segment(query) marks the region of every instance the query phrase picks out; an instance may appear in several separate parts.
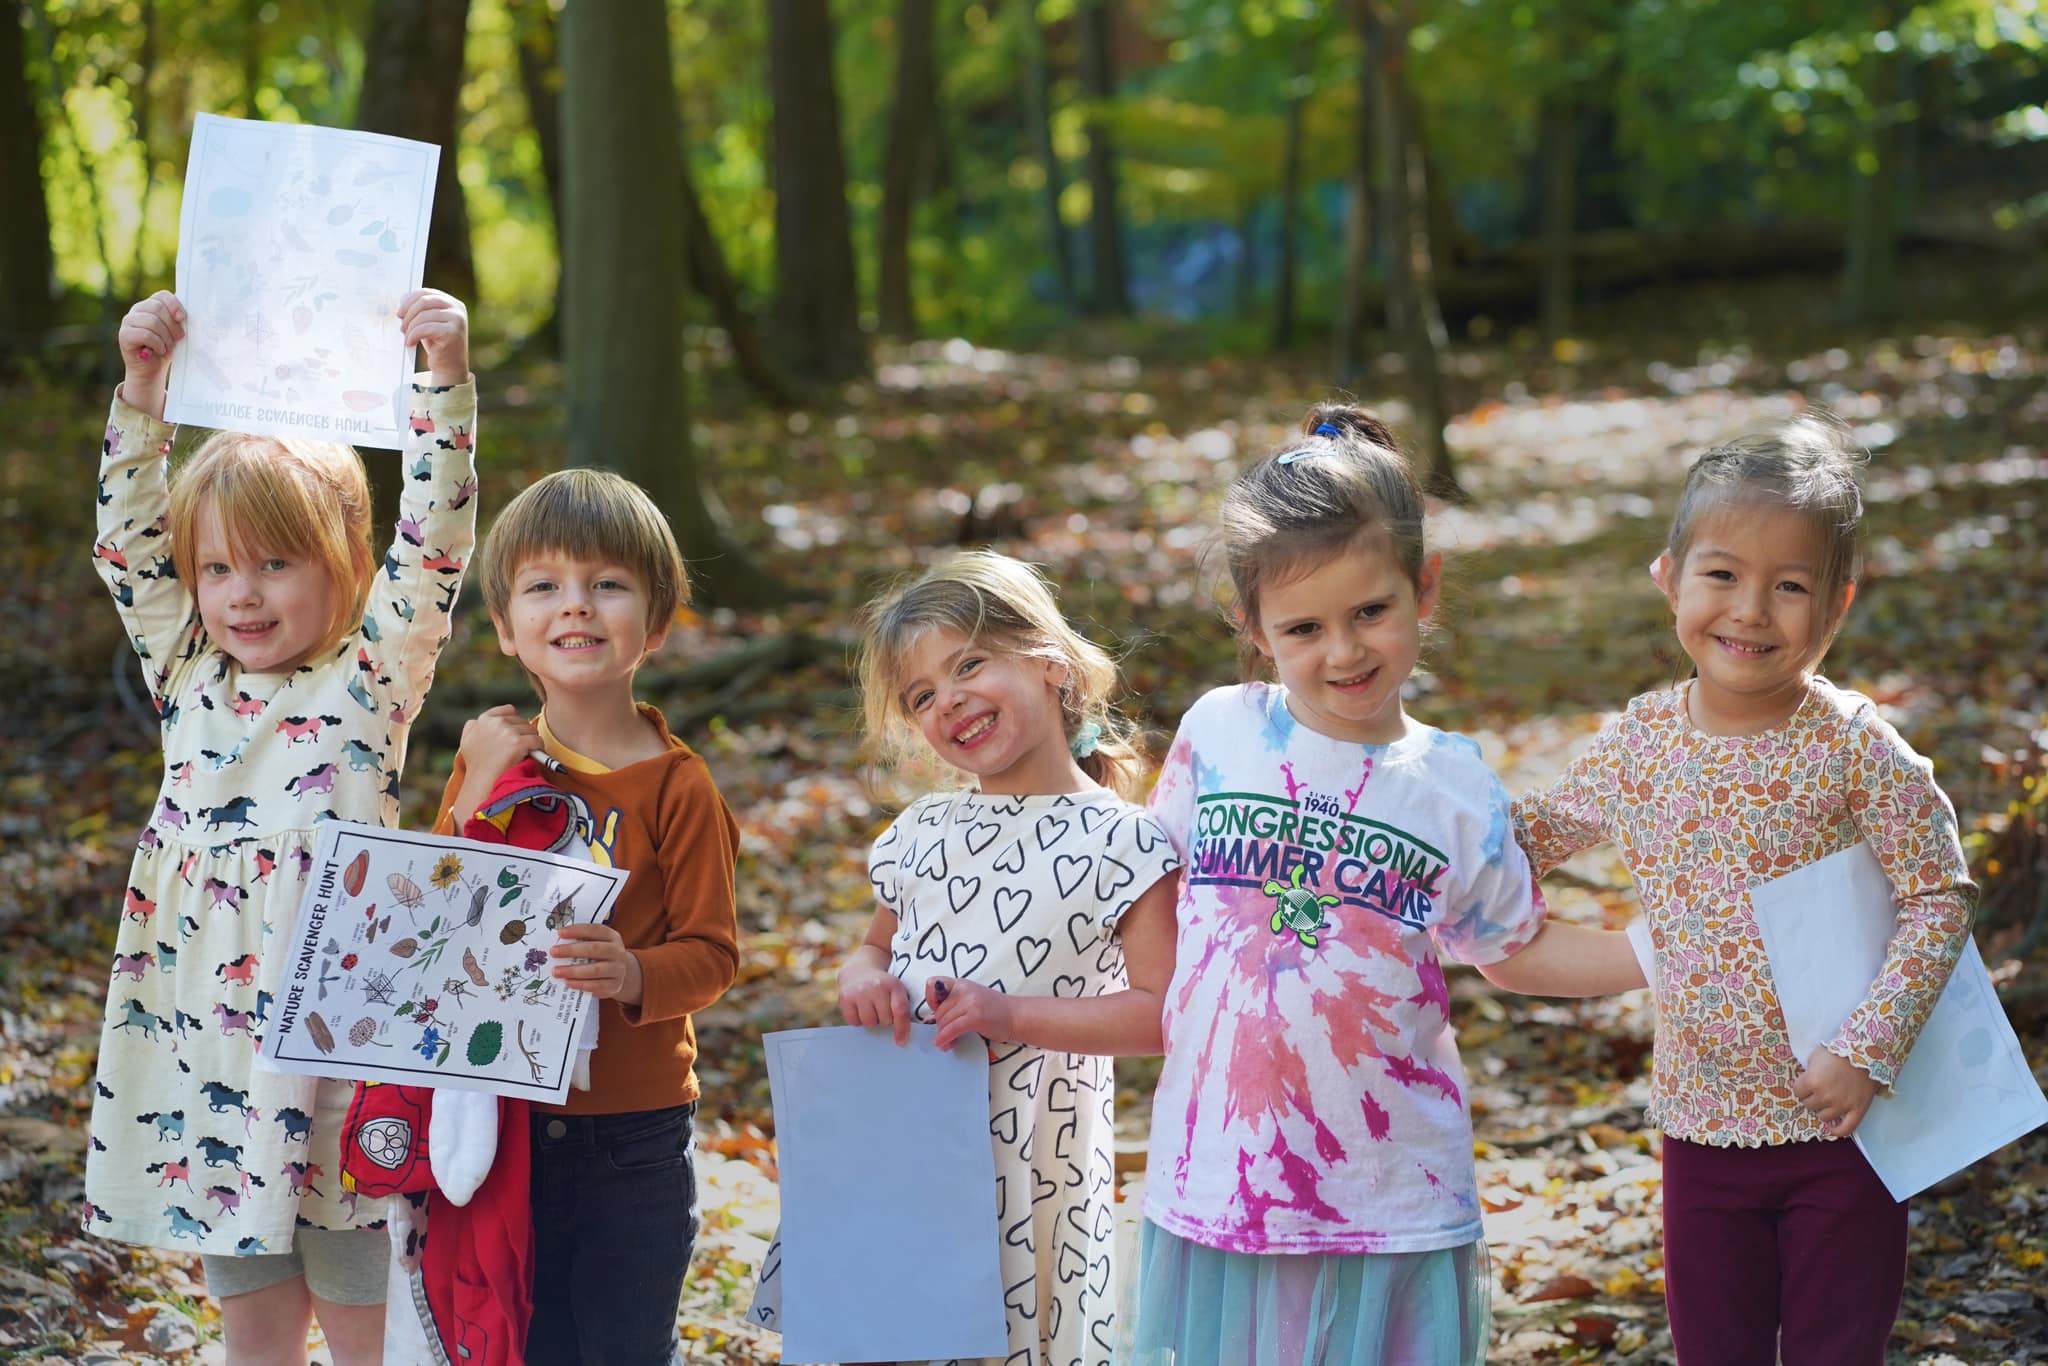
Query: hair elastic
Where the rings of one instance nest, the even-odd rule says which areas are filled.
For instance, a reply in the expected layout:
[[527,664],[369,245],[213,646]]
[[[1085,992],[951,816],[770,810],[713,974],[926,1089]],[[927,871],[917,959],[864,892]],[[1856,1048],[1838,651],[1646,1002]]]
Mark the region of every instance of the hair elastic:
[[1102,726],[1091,719],[1079,728],[1070,743],[1070,751],[1075,758],[1085,758],[1095,752],[1102,734]]
[[[1309,447],[1299,447],[1283,453],[1276,457],[1276,463],[1283,466],[1292,464],[1297,461],[1323,452],[1319,448]],[[1341,428],[1325,421],[1315,428],[1312,435],[1319,436],[1342,436]]]

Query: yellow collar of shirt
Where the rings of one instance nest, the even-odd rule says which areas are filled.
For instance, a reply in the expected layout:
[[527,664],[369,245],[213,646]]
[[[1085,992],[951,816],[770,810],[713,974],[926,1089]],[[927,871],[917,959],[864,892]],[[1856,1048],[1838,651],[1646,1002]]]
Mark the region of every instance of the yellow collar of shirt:
[[544,711],[536,721],[536,727],[547,753],[572,772],[595,775],[612,772],[611,767],[567,747],[551,732]]

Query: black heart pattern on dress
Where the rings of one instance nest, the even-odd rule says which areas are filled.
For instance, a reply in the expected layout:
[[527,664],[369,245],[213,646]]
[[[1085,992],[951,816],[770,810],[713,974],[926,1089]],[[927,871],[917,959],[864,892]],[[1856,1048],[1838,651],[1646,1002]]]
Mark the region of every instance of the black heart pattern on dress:
[[1096,881],[1096,896],[1098,900],[1108,901],[1118,892],[1135,881],[1136,875],[1130,866],[1105,853],[1097,862]]
[[1052,945],[1051,940],[1027,935],[1017,940],[1016,945],[1017,956],[1027,978],[1037,971],[1051,952]]
[[919,939],[917,945],[917,958],[922,959],[929,959],[943,963],[947,959],[948,947],[943,925],[934,924]]
[[992,822],[979,822],[970,826],[965,833],[964,841],[970,853],[980,855],[1001,832],[1002,825]]
[[1038,1093],[1046,1056],[1042,1053],[1035,1053],[1009,1074],[1010,1090],[1024,1092],[1035,1099]]
[[1079,976],[1061,974],[1054,982],[1053,992],[1055,996],[1070,998],[1079,998],[1084,992],[1086,985],[1085,979]]
[[1039,818],[1034,827],[1034,834],[1040,851],[1048,850],[1068,833],[1072,824],[1065,819],[1048,814]]
[[1067,930],[1070,941],[1076,954],[1084,952],[1087,947],[1095,941],[1098,933],[1093,915],[1090,911],[1078,911],[1069,915],[1067,922]]
[[1063,855],[1055,857],[1053,868],[1056,885],[1062,897],[1071,897],[1075,890],[1082,885],[1093,862],[1091,855]]
[[946,886],[948,900],[954,913],[958,914],[974,901],[981,887],[981,880],[979,876],[969,876],[955,875],[947,879]]
[[950,957],[954,977],[971,979],[973,974],[986,961],[988,950],[987,945],[976,943],[959,943],[953,946]]
[[999,1113],[991,1120],[991,1133],[1007,1144],[1015,1144],[1017,1137],[1019,1124],[1017,1107],[1012,1107]]
[[1032,893],[1028,888],[998,888],[994,898],[994,907],[998,928],[1006,933],[1012,930],[1031,905]]
[[1084,832],[1092,835],[1099,824],[1113,815],[1113,808],[1105,803],[1093,803],[1080,809],[1079,816]]
[[925,851],[915,870],[917,876],[935,881],[945,878],[947,874],[944,840],[935,840]]
[[1021,840],[1015,842],[998,857],[993,866],[998,871],[1013,874],[1020,873],[1025,866],[1025,851]]

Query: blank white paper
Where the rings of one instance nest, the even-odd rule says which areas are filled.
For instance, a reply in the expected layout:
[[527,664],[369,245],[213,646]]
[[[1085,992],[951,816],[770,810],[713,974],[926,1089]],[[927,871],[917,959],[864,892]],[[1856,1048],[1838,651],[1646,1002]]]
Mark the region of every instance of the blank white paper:
[[[2048,1121],[2048,1102],[2033,1077],[1973,941],[1965,949],[1889,1095],[1877,1098],[1854,1138],[1895,1199],[1903,1200]],[[1804,1061],[1830,1039],[1870,991],[1896,926],[1895,891],[1873,852],[1863,843],[1752,888],[1752,905],[1783,1008],[1791,1049]]]
[[972,1036],[947,1053],[936,1049],[934,1027],[919,1025],[901,1048],[886,1031],[841,1027],[785,1031],[764,1035],[775,1117],[782,1206],[779,1327],[784,1361],[917,1360],[1007,1356],[1007,1333],[1000,1275],[994,1161],[988,1111],[988,1065],[985,1044]]

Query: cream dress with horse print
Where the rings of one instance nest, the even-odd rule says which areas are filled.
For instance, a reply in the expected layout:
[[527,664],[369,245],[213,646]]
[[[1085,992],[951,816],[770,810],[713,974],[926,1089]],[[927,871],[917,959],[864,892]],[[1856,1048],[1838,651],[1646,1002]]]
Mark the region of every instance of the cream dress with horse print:
[[[92,1235],[219,1256],[286,1252],[299,1223],[340,1230],[379,1223],[384,1202],[357,1203],[339,1184],[338,1138],[350,1084],[254,1069],[321,819],[394,825],[408,733],[429,687],[474,535],[473,383],[446,389],[416,385],[397,531],[371,585],[363,619],[335,650],[289,673],[248,673],[205,634],[192,594],[171,569],[165,464],[173,429],[116,398],[102,453],[95,561],[141,664],[161,728],[166,772],[124,891],[92,1113],[83,1225]],[[342,971],[339,953],[316,964],[320,976]]]

